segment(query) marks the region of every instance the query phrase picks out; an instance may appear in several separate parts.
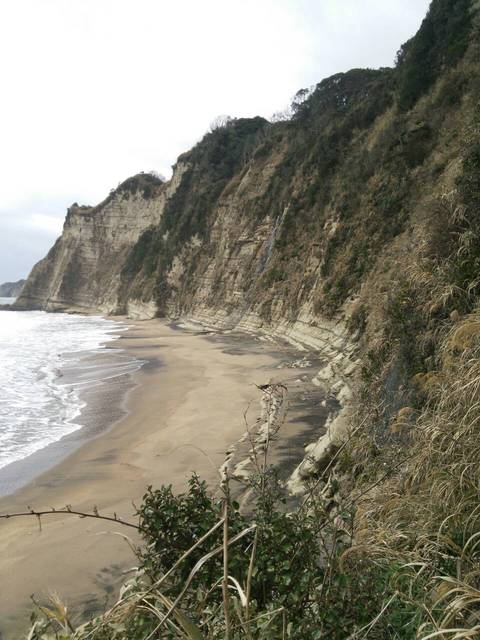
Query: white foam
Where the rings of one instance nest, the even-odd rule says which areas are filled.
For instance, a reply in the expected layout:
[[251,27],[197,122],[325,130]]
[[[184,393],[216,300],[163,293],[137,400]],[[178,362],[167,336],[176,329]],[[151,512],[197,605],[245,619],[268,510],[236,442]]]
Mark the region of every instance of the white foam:
[[[120,364],[112,361],[112,366],[90,366],[90,371],[84,373],[81,362],[90,353],[104,353],[107,362],[120,352],[115,349],[105,349],[105,344],[116,338],[126,326],[99,317],[29,312],[0,311],[0,468],[24,458],[69,434],[81,428],[79,417],[84,405],[78,394],[83,385],[98,383],[106,378],[114,377],[137,370],[143,363],[126,359]],[[81,380],[68,383],[62,382],[62,371],[74,368],[81,373]]]

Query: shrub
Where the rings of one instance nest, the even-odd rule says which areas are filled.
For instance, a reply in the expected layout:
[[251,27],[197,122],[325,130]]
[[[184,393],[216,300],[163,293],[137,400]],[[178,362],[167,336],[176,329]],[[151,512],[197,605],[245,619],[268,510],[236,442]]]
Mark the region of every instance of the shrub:
[[468,47],[471,28],[470,0],[436,0],[431,5],[428,13],[417,34],[400,49],[397,60],[398,70],[398,101],[401,108],[405,110],[411,108],[418,100],[433,85],[443,67],[453,67],[461,58]]

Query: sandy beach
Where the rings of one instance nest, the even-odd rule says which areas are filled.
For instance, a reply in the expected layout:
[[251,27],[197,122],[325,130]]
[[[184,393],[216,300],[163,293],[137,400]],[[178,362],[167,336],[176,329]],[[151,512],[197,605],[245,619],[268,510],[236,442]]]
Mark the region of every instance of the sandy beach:
[[[61,462],[12,495],[0,499],[0,514],[24,511],[27,505],[37,509],[60,508],[68,504],[81,511],[91,511],[95,505],[105,515],[117,514],[122,519],[134,521],[134,503],[139,504],[147,485],[171,484],[180,491],[194,470],[214,487],[218,468],[224,462],[226,449],[245,432],[244,413],[249,404],[252,415],[258,415],[260,396],[257,386],[269,381],[292,380],[297,386],[297,402],[290,412],[288,450],[279,453],[295,464],[312,430],[318,431],[322,412],[319,396],[313,399],[298,393],[299,373],[283,366],[281,361],[293,355],[287,350],[247,338],[223,338],[173,328],[159,320],[137,322],[113,345],[129,351],[147,363],[134,375],[135,386],[126,399],[127,414],[111,429],[83,445]],[[120,533],[131,536],[132,530],[113,523],[64,515],[52,515],[43,517],[41,532],[35,517],[0,520],[0,631],[2,639],[19,638],[28,621],[31,605],[30,595],[43,602],[50,593],[57,593],[68,606],[75,621],[116,601],[118,586],[137,561]]]

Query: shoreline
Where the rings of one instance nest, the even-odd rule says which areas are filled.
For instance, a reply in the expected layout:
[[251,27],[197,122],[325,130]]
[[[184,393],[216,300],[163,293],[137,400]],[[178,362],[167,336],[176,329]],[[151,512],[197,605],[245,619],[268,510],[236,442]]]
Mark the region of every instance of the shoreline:
[[[71,505],[75,509],[91,512],[95,506],[106,515],[116,512],[119,518],[131,521],[135,517],[132,501],[139,504],[148,485],[172,484],[175,490],[182,490],[194,470],[212,486],[217,482],[219,469],[225,460],[226,452],[245,432],[243,414],[249,405],[257,416],[261,398],[256,385],[293,378],[300,374],[282,366],[282,360],[291,359],[296,352],[242,335],[234,336],[216,335],[208,332],[179,330],[159,320],[129,322],[130,329],[110,343],[147,363],[131,376],[135,385],[125,396],[126,414],[94,439],[87,442],[29,484],[11,495],[0,499],[0,514],[24,510],[27,505],[37,509]],[[124,533],[122,527],[98,521],[63,515],[43,517],[41,532],[35,518],[0,520],[0,577],[9,590],[0,587],[0,632],[5,639],[16,638],[25,627],[32,607],[29,594],[35,593],[37,601],[44,602],[49,592],[56,592],[67,605],[75,622],[98,612],[116,600],[118,588],[136,560],[123,538],[114,532]],[[317,422],[313,426],[311,405],[301,407],[288,424],[288,448],[279,443],[279,455],[295,465],[312,428],[317,433],[322,420],[322,410],[318,401]],[[292,450],[290,439],[296,435],[298,454]]]
[[[0,499],[7,498],[36,480],[40,476],[54,468],[83,445],[109,431],[128,413],[127,405],[129,392],[136,386],[134,375],[146,362],[132,356],[125,361],[125,351],[117,344],[130,327],[124,320],[107,318],[119,325],[119,329],[108,332],[115,337],[107,339],[94,350],[74,353],[76,357],[70,362],[66,359],[59,370],[55,385],[72,385],[80,405],[79,412],[71,421],[78,428],[21,459],[14,462],[0,469]],[[101,377],[92,379],[91,372]],[[111,411],[111,406],[116,406],[116,414]],[[123,366],[127,370],[117,371]]]

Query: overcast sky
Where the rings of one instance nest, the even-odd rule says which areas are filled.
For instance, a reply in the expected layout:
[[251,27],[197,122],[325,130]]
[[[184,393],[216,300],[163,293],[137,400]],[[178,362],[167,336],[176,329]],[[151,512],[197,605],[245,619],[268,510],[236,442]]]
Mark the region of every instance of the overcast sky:
[[427,10],[430,0],[0,0],[0,282],[25,277],[36,260],[41,259],[60,232],[66,209],[72,202],[95,204],[122,180],[135,173],[154,169],[168,176],[177,156],[200,139],[217,114],[268,117],[285,107],[298,89],[315,84],[326,76],[355,67],[391,66],[398,47],[416,32]]

